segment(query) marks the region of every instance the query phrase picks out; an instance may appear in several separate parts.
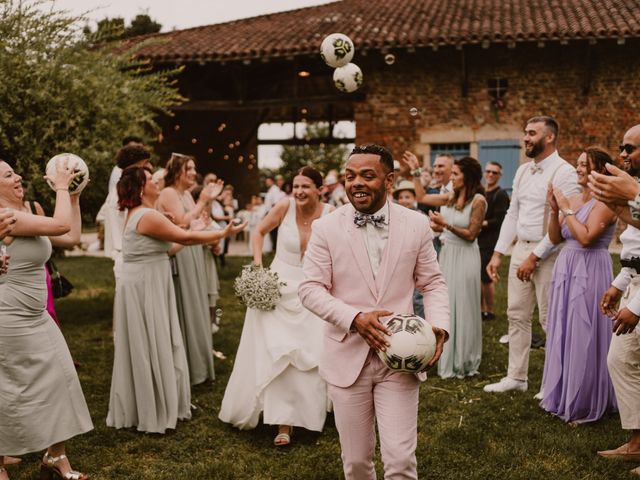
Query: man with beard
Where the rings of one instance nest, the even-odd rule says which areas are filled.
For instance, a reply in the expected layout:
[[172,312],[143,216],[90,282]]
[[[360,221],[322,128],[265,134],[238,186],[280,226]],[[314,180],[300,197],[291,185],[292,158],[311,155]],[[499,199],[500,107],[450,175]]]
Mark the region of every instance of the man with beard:
[[[629,442],[615,449],[597,452],[601,457],[640,461],[640,329],[637,325],[640,317],[640,229],[640,186],[636,178],[640,172],[640,125],[636,125],[626,132],[620,147],[620,155],[628,175],[610,164],[606,167],[613,176],[606,176],[592,173],[589,185],[594,195],[617,213],[621,219],[629,224],[620,238],[622,242],[621,263],[623,267],[601,300],[601,310],[612,318],[614,335],[611,341],[608,356],[608,367],[615,391],[623,429],[632,431]],[[640,466],[631,472],[640,474]],[[620,309],[615,308],[620,300]]]
[[[493,281],[499,280],[498,271],[503,257],[515,238],[517,240],[512,253],[509,270],[508,285],[509,363],[507,376],[498,382],[484,387],[485,392],[527,391],[528,367],[531,344],[532,316],[537,302],[540,323],[544,331],[546,326],[548,288],[558,251],[548,238],[547,231],[549,207],[546,201],[546,192],[550,182],[568,197],[579,192],[576,170],[560,157],[556,149],[558,125],[553,118],[546,116],[537,116],[528,120],[524,133],[525,155],[533,160],[520,166],[515,176],[511,203],[500,230],[500,234],[492,256],[487,266],[487,272]],[[542,398],[542,391],[535,398]]]
[[327,322],[324,332],[324,349],[320,363],[320,373],[327,382],[341,444],[344,473],[347,479],[375,479],[374,454],[376,441],[375,426],[378,427],[385,478],[417,479],[416,447],[419,383],[426,378],[425,374],[412,375],[389,370],[375,352],[379,350],[386,351],[388,330],[379,319],[393,313],[412,313],[412,295],[415,287],[422,293],[425,305],[429,305],[429,320],[437,339],[436,352],[428,364],[433,366],[440,356],[449,330],[449,304],[447,288],[437,261],[428,220],[424,215],[388,201],[387,194],[394,180],[392,155],[388,150],[375,144],[354,148],[346,166],[346,191],[350,203],[315,221],[303,265],[305,277],[299,287],[299,295],[304,306]]

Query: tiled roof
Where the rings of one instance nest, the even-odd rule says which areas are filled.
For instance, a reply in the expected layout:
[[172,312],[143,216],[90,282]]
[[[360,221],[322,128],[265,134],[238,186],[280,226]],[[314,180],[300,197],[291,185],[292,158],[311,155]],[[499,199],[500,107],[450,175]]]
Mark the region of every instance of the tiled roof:
[[565,41],[579,39],[591,39],[640,37],[640,0],[344,0],[327,4],[229,22],[153,35],[151,37],[163,40],[143,47],[137,54],[158,61],[220,61],[316,54],[322,39],[329,33],[341,32],[350,36],[358,49],[412,48],[472,44],[554,41]]

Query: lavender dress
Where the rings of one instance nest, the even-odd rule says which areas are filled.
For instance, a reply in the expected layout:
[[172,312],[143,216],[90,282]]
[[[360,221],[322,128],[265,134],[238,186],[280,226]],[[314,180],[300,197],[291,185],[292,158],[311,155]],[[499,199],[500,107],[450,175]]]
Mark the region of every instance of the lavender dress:
[[[615,395],[607,368],[607,355],[612,333],[610,319],[602,314],[598,307],[599,301],[612,282],[612,262],[607,248],[614,233],[615,225],[609,226],[598,240],[588,248],[584,248],[573,238],[565,221],[560,232],[567,242],[555,263],[549,294],[547,337],[547,349],[544,368],[543,383],[544,399],[540,402],[541,407],[568,422],[584,423],[598,420],[608,411],[617,410]],[[593,198],[577,210],[576,219],[582,223],[586,222],[596,202]]]

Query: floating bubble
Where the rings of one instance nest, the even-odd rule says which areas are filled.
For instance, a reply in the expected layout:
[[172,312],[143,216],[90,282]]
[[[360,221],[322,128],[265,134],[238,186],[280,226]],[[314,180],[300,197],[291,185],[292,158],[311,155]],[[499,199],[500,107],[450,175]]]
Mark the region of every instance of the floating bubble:
[[409,111],[410,115],[415,117],[416,116],[418,115],[419,111],[416,107],[412,107]]
[[392,65],[394,64],[396,59],[394,55],[390,53],[385,55],[384,60],[387,65]]

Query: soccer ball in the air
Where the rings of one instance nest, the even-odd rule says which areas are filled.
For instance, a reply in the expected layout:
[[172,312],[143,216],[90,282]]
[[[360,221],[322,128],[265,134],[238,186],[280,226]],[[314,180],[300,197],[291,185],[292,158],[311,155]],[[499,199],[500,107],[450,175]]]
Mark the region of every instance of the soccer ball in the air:
[[435,353],[436,345],[436,338],[431,326],[422,318],[412,314],[393,314],[384,324],[391,333],[391,337],[385,337],[390,343],[385,352],[378,351],[379,358],[392,370],[401,372],[416,373],[424,370]]
[[333,68],[341,67],[349,63],[354,56],[355,48],[353,43],[349,37],[341,33],[334,33],[327,36],[322,42],[320,50],[321,57],[326,64]]
[[347,65],[335,69],[333,77],[334,83],[338,90],[348,93],[353,92],[363,85],[363,75],[361,70],[355,63],[348,63]]
[[[83,159],[76,155],[71,153],[61,153],[51,158],[46,165],[46,173],[47,177],[55,177],[57,160],[66,157],[69,165],[73,168],[75,172],[79,172],[79,175],[74,178],[69,186],[69,192],[72,194],[77,193],[79,195],[89,182],[89,171],[87,166]],[[55,190],[55,186],[49,179],[47,182],[51,188]]]

